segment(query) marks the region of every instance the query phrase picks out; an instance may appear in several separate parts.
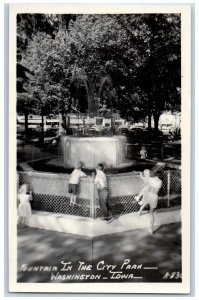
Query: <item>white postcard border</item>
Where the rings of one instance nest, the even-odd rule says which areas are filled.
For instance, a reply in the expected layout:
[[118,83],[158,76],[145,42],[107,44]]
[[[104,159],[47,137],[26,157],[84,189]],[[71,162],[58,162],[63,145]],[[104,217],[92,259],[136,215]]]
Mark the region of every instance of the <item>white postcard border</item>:
[[[190,147],[191,143],[190,136],[191,94],[191,16],[190,18],[191,11],[189,5],[185,5],[171,6],[167,5],[163,6],[151,5],[144,6],[134,5],[94,5],[46,4],[10,4],[9,53],[9,292],[33,292],[56,293],[60,292],[85,293],[112,293],[173,293],[190,293]],[[182,270],[183,278],[182,283],[91,283],[69,283],[65,284],[61,283],[17,283],[17,239],[16,186],[16,13],[92,13],[90,14],[99,13],[128,13],[181,13],[182,21],[182,82]]]

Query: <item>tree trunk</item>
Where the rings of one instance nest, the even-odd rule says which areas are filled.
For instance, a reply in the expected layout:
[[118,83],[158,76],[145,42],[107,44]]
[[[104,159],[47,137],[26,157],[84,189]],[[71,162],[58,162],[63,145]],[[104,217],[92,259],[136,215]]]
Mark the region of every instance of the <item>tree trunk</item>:
[[68,134],[70,126],[70,117],[68,113],[66,116],[66,134]]
[[95,116],[96,112],[97,112],[95,100],[94,85],[93,80],[87,80],[86,87],[87,92],[88,108],[88,112],[91,116]]
[[151,139],[151,119],[152,115],[151,110],[151,105],[149,97],[148,100],[148,139],[150,143]]
[[92,116],[94,116],[96,112],[94,98],[94,96],[90,94],[88,96],[88,113]]
[[158,129],[159,121],[160,114],[156,113],[153,113],[154,121],[155,128],[155,132],[158,133]]
[[63,126],[65,133],[67,131],[67,127],[66,116],[64,113],[62,116],[62,128]]
[[115,120],[111,115],[111,121],[112,125],[111,123],[112,130],[112,134],[115,135]]
[[45,144],[44,143],[44,115],[43,110],[42,108],[41,115],[42,119],[41,128],[41,145]]
[[87,95],[88,110],[88,114],[91,116],[95,116],[95,115],[97,111],[97,106],[95,100],[95,85],[94,80],[90,79],[85,79],[84,77],[80,77],[80,78],[83,82],[84,83]]
[[27,138],[28,128],[28,111],[25,111],[25,138]]

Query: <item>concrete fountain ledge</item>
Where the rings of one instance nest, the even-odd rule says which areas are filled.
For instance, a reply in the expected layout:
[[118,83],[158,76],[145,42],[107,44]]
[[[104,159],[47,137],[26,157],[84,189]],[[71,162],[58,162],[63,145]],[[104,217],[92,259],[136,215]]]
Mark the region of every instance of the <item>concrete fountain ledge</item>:
[[[64,232],[68,234],[74,234],[83,236],[94,237],[98,236],[111,234],[128,231],[136,229],[143,229],[149,227],[149,214],[145,212],[142,216],[138,216],[137,213],[131,213],[121,216],[117,219],[115,219],[112,223],[108,224],[104,221],[99,219],[93,219],[84,217],[59,214],[45,212],[33,211],[32,216],[29,221],[28,226],[41,229],[50,230],[60,232]],[[181,207],[174,207],[172,208],[160,209],[155,212],[155,219],[154,226],[158,226],[182,221],[181,220]]]
[[85,168],[89,168],[91,169],[95,168],[98,163],[103,163],[107,167],[116,167],[121,164],[125,162],[125,149],[126,137],[122,136],[102,137],[82,137],[66,136],[61,138],[61,145],[64,159],[64,163],[70,167],[74,167],[75,163],[78,161],[82,161]]

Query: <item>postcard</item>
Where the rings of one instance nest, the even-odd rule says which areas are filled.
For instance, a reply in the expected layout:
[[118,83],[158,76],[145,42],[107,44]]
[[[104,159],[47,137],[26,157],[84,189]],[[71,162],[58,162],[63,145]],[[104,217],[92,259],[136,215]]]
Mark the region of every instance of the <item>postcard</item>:
[[189,5],[126,5],[10,4],[9,9],[9,236],[9,292],[74,293],[125,293],[142,294],[159,293],[188,294],[190,290],[190,111],[191,103],[191,11]]

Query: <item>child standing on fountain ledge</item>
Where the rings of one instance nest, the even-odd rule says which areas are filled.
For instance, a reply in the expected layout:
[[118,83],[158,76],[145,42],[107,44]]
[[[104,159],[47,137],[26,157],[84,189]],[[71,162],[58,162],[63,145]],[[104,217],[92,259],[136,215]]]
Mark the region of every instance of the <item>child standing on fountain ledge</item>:
[[[152,178],[149,170],[144,170],[144,176],[141,175],[141,177],[144,181],[144,186],[141,191],[139,195],[136,197],[135,197],[138,202],[141,206],[138,214],[140,217],[143,210],[146,205],[149,205],[150,209],[149,214],[150,212],[150,222],[149,233],[152,234],[153,234],[154,221],[154,210],[156,209],[158,201],[158,193],[162,185],[162,180],[160,180],[157,176],[153,177]],[[142,201],[140,201],[140,199],[143,195]]]
[[140,175],[140,177],[143,181],[143,186],[142,184],[141,190],[138,196],[135,196],[135,200],[137,201],[139,205],[142,205],[143,203],[141,199],[149,190],[149,183],[151,176],[150,170],[146,169],[145,169],[143,173],[144,173],[144,177],[141,172]]
[[86,175],[81,169],[82,166],[80,162],[77,162],[73,171],[70,176],[69,183],[69,187],[68,192],[71,194],[70,199],[70,205],[72,205],[72,206],[77,204],[77,196],[79,188],[79,184],[80,178],[86,176]]

